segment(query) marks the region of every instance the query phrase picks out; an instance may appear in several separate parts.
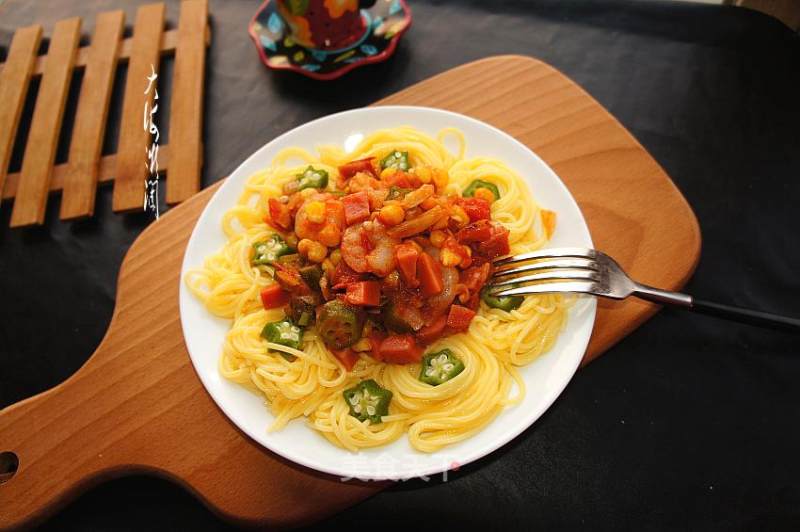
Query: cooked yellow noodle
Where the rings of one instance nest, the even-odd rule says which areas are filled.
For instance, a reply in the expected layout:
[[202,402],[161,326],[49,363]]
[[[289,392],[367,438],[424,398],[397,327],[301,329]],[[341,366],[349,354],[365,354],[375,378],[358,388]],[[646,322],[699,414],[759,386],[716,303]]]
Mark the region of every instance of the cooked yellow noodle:
[[[347,153],[339,146],[321,146],[318,156],[297,147],[284,150],[277,155],[271,167],[250,176],[237,205],[226,212],[221,223],[228,240],[220,251],[206,258],[202,267],[189,271],[184,281],[212,314],[233,320],[225,339],[218,368],[224,377],[248,387],[263,396],[276,419],[269,430],[278,430],[295,418],[306,417],[311,426],[334,444],[350,450],[385,445],[407,433],[412,447],[428,453],[472,436],[498,415],[503,408],[521,402],[526,390],[517,368],[527,364],[552,347],[566,320],[569,301],[561,295],[528,296],[518,309],[507,312],[482,305],[467,332],[440,339],[429,351],[450,348],[465,364],[464,372],[435,388],[418,380],[419,364],[395,365],[380,363],[364,354],[351,372],[347,372],[311,328],[305,333],[302,351],[266,342],[259,334],[266,323],[283,318],[282,309],[264,310],[260,301],[260,291],[274,280],[250,263],[253,243],[266,239],[273,231],[265,222],[267,198],[280,196],[283,183],[293,179],[309,164],[326,169],[332,177],[337,175],[337,166],[351,160],[372,156],[382,157],[391,150],[408,151],[411,166],[423,164],[448,169],[450,180],[447,191],[458,194],[472,181],[478,178],[496,184],[502,195],[492,206],[492,217],[508,228],[512,254],[539,248],[547,241],[538,206],[524,181],[501,161],[482,157],[464,159],[465,141],[461,132],[453,128],[443,129],[435,139],[408,126],[377,131],[363,139],[354,151]],[[376,425],[351,417],[341,392],[368,377],[394,392],[389,415]],[[453,138],[458,146],[454,154],[445,144]],[[290,363],[278,351],[297,356]]]

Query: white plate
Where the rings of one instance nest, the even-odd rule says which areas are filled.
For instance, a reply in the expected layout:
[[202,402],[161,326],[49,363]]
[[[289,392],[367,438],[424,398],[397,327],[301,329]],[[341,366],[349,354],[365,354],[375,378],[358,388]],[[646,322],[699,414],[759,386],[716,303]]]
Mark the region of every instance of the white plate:
[[586,223],[575,201],[563,183],[541,159],[509,135],[480,121],[447,111],[418,107],[388,106],[353,110],[321,118],[289,131],[262,147],[238,167],[210,200],[192,233],[183,261],[180,291],[180,313],[185,341],[195,368],[206,389],[225,414],[251,438],[272,451],[296,463],[343,478],[378,479],[423,477],[457,468],[484,456],[511,440],[537,420],[563,390],[574,373],[584,353],[593,327],[596,304],[593,298],[583,298],[571,309],[567,325],[553,349],[520,371],[528,389],[522,403],[503,412],[479,433],[469,439],[431,454],[418,452],[412,448],[405,437],[385,447],[352,453],[334,446],[298,418],[280,432],[266,432],[273,418],[261,397],[222,377],[217,370],[221,347],[231,322],[211,316],[185,286],[183,276],[187,269],[201,265],[206,256],[217,251],[226,242],[220,222],[224,212],[235,204],[249,175],[270,165],[274,156],[284,147],[299,146],[312,150],[320,144],[343,143],[380,128],[410,125],[431,135],[446,127],[458,127],[467,139],[467,156],[487,156],[500,159],[524,176],[538,203],[557,212],[558,222],[550,247],[572,246],[593,247]]

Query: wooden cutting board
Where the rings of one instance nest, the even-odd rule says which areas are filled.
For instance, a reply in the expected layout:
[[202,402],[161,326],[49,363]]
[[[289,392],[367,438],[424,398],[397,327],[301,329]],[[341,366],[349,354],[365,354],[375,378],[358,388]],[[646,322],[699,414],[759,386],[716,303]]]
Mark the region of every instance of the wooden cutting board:
[[[183,341],[177,305],[181,262],[191,229],[218,184],[202,191],[149,226],[132,245],[120,270],[116,307],[107,335],[88,362],[70,379],[53,389],[0,411],[0,452],[12,451],[20,459],[17,473],[0,486],[0,528],[14,527],[40,520],[90,486],[106,479],[133,473],[151,473],[182,484],[222,517],[241,524],[293,526],[321,519],[377,492],[383,485],[348,483],[301,468],[268,452],[239,432],[212,402],[193,370]],[[467,114],[503,129],[533,149],[560,175],[580,204],[597,247],[610,253],[638,280],[665,288],[679,289],[694,271],[700,251],[700,232],[693,212],[667,175],[630,134],[590,96],[554,68],[531,58],[503,55],[464,65],[422,82],[377,103],[433,106]],[[650,317],[657,307],[636,301],[621,303],[602,302],[585,362],[597,356]]]

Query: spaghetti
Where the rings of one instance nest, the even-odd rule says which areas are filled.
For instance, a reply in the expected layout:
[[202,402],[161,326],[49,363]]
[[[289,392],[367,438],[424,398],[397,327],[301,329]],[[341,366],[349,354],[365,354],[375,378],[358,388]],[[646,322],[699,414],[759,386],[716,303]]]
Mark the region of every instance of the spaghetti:
[[[476,180],[494,185],[500,194],[491,205],[491,217],[507,229],[511,254],[542,247],[553,230],[554,214],[539,207],[521,177],[498,159],[465,157],[465,137],[456,129],[444,129],[434,138],[408,126],[378,131],[366,137],[348,154],[340,146],[322,146],[316,155],[298,147],[284,150],[275,157],[272,166],[249,177],[238,203],[224,214],[221,224],[228,240],[220,251],[206,258],[203,266],[189,271],[184,281],[212,314],[233,321],[222,347],[219,369],[223,376],[262,395],[275,418],[270,430],[279,430],[295,418],[306,417],[310,425],[335,445],[351,450],[385,445],[407,433],[412,447],[428,453],[475,435],[506,407],[520,402],[526,391],[517,368],[528,364],[552,347],[567,318],[568,299],[556,294],[527,297],[514,309],[492,308],[483,300],[467,331],[437,339],[426,351],[448,350],[463,363],[463,370],[451,379],[434,386],[420,380],[420,363],[394,364],[379,361],[363,351],[350,371],[328,348],[316,327],[308,327],[298,348],[266,340],[262,335],[265,325],[285,317],[283,308],[265,309],[259,294],[275,282],[267,269],[252,266],[253,247],[277,232],[268,222],[268,199],[284,196],[284,186],[310,166],[336,177],[340,166],[355,159],[382,158],[388,153],[407,153],[408,164],[443,169],[449,177],[445,191],[457,195]],[[356,418],[342,393],[369,378],[391,392],[391,406],[379,423]],[[458,145],[454,153],[445,146],[450,140]]]

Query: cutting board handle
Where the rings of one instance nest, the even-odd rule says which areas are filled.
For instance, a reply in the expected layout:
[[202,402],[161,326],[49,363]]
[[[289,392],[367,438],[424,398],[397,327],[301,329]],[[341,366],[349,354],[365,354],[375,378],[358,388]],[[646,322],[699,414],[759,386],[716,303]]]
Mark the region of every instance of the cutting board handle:
[[[92,375],[92,360],[67,381],[56,387],[0,411],[0,458],[0,465],[0,529],[38,519],[57,508],[81,487],[96,480],[104,473],[112,473],[112,457],[98,456],[96,442],[98,435],[97,421],[102,419],[102,412],[108,411],[115,396],[86,385],[86,378]],[[113,430],[113,420],[109,419],[104,424]],[[15,504],[2,504],[9,500],[19,502]]]

